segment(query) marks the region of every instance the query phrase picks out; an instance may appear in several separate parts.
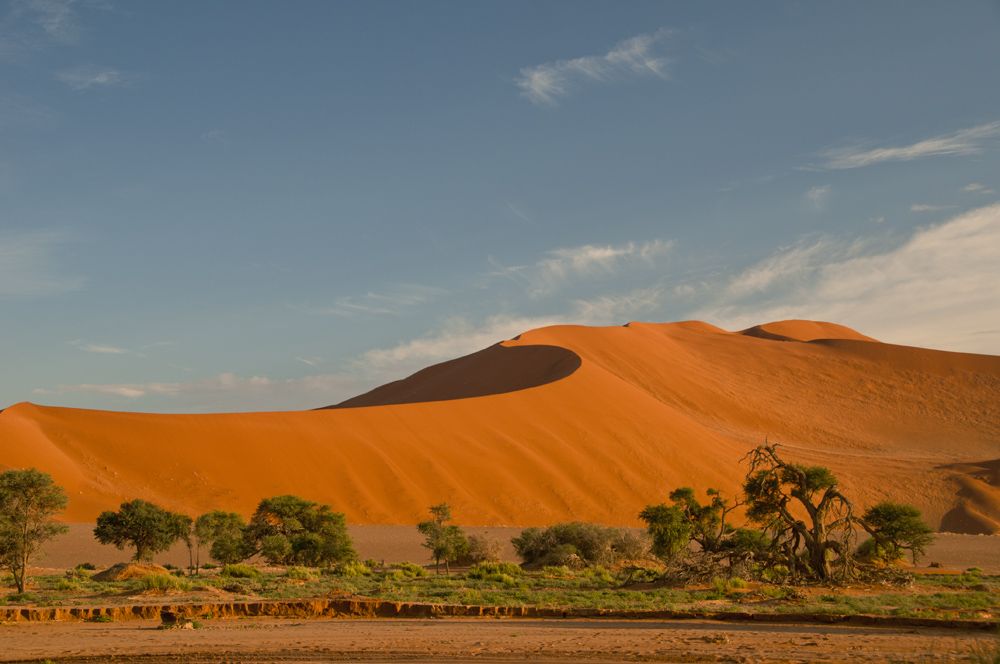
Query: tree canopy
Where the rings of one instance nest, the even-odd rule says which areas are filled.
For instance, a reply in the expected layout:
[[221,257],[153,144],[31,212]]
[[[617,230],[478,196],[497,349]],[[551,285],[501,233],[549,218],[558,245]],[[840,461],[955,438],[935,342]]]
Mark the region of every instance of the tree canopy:
[[0,568],[8,569],[12,574],[19,593],[24,593],[26,574],[30,561],[41,553],[43,544],[57,535],[67,532],[67,527],[54,522],[54,517],[66,508],[68,500],[62,487],[55,485],[50,475],[32,468],[25,470],[10,470],[0,473]]
[[265,499],[260,502],[245,531],[244,540],[252,553],[259,553],[274,564],[315,566],[357,559],[357,554],[347,528],[345,514],[333,511],[330,505],[323,505],[292,495],[283,495]]
[[436,564],[436,572],[439,573],[440,562],[444,559],[446,566],[446,572],[450,573],[449,561],[453,561],[468,552],[468,543],[462,529],[456,525],[446,525],[451,519],[450,507],[446,502],[429,508],[432,518],[417,525],[418,531],[425,536],[426,541],[421,545],[430,550]]
[[169,549],[181,536],[182,524],[177,515],[150,502],[140,499],[135,499],[121,504],[119,511],[104,511],[99,515],[94,532],[95,538],[103,544],[112,544],[122,551],[127,547],[135,547],[136,552],[133,558],[136,562],[150,561],[155,554]]

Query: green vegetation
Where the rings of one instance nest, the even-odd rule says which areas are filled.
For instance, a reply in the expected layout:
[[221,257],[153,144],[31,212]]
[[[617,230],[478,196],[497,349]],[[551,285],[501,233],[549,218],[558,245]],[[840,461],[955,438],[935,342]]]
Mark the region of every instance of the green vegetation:
[[135,499],[121,504],[119,512],[106,511],[99,515],[94,533],[96,539],[103,544],[112,544],[122,551],[127,547],[135,547],[136,552],[132,559],[138,562],[150,561],[155,553],[168,550],[181,536],[180,520],[178,516],[150,502],[139,499]]
[[0,569],[9,570],[19,593],[24,593],[26,576],[30,561],[40,553],[43,544],[57,535],[67,531],[67,527],[54,522],[54,517],[65,509],[68,502],[63,488],[54,484],[50,475],[32,468],[25,470],[10,470],[0,473]]
[[[250,557],[252,551],[245,541],[244,536],[246,524],[242,516],[237,513],[220,510],[216,510],[199,516],[194,522],[194,535],[199,553],[201,545],[210,547],[209,555],[215,560],[223,564],[231,564],[238,563]],[[195,565],[197,574],[200,560],[196,560]],[[215,567],[209,567],[210,563],[206,563],[204,567],[210,569]]]
[[356,560],[357,554],[347,530],[346,520],[343,513],[334,512],[329,505],[323,505],[292,495],[284,495],[265,499],[261,501],[244,532],[243,539],[247,552],[261,554],[270,564],[316,566]]
[[223,577],[240,578],[261,578],[263,573],[251,566],[243,564],[225,564],[219,575]]
[[429,508],[432,518],[417,525],[417,529],[426,539],[422,546],[430,550],[436,564],[436,574],[440,573],[440,562],[444,560],[446,567],[446,573],[450,574],[449,562],[456,561],[469,552],[469,544],[461,528],[456,525],[447,525],[451,520],[450,507],[446,502]]
[[527,565],[552,566],[565,566],[578,569],[591,565],[617,565],[633,561],[644,556],[648,546],[644,538],[625,528],[603,526],[599,524],[582,522],[556,524],[545,528],[532,527],[524,529],[520,536],[511,540],[517,554]]
[[874,556],[888,562],[902,558],[904,550],[910,550],[914,565],[927,547],[933,540],[931,528],[921,520],[921,512],[911,505],[899,504],[888,501],[884,501],[866,510],[861,520],[862,525],[872,536],[874,543]]

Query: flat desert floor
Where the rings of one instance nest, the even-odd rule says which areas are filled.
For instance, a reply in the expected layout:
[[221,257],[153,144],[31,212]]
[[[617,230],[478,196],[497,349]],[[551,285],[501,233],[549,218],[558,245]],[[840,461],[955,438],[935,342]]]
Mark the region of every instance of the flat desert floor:
[[473,619],[232,620],[206,622],[201,630],[158,630],[159,621],[111,623],[17,623],[0,625],[0,661],[117,662],[307,662],[386,661],[461,662],[486,661],[521,662],[533,661],[784,662],[877,662],[952,661],[966,659],[970,653],[995,649],[997,636],[980,632],[807,625],[753,625],[698,621],[546,620],[477,618]]

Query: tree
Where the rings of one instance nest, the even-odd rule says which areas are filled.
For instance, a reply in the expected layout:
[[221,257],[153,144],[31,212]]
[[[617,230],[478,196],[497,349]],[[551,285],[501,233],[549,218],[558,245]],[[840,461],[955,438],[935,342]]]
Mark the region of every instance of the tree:
[[323,505],[292,495],[284,495],[265,499],[260,502],[245,531],[244,541],[250,554],[260,553],[272,564],[315,566],[357,559],[357,553],[347,529],[345,514],[333,512],[331,506]]
[[884,501],[867,509],[861,519],[861,524],[875,541],[875,551],[881,551],[884,558],[888,560],[897,560],[902,557],[904,550],[910,550],[914,565],[933,539],[932,530],[921,518],[921,511],[910,505]]
[[[801,544],[808,553],[808,568],[818,579],[825,580],[832,578],[830,558],[834,553],[845,563],[844,570],[845,577],[850,571],[853,533],[857,520],[853,513],[853,505],[838,489],[836,478],[827,468],[819,466],[807,466],[785,462],[777,455],[776,446],[765,443],[748,453],[750,465],[744,484],[748,518],[774,532],[774,542],[781,550],[788,566],[794,573],[798,562],[796,553]],[[804,511],[808,518],[800,520],[794,512],[798,509]]]
[[458,525],[446,525],[451,519],[450,508],[446,502],[429,508],[433,518],[417,525],[418,531],[425,536],[426,540],[422,545],[431,551],[436,563],[436,573],[440,573],[439,564],[443,559],[446,564],[446,573],[450,574],[449,561],[456,560],[468,551],[468,543],[464,533]]
[[648,505],[639,513],[639,518],[647,524],[647,530],[652,541],[651,552],[666,563],[670,564],[676,559],[680,552],[688,547],[691,537],[691,526],[680,507],[673,505],[659,504],[661,505]]
[[99,515],[94,533],[96,539],[103,544],[111,544],[123,551],[128,545],[137,549],[133,559],[137,562],[150,561],[155,553],[168,550],[180,537],[178,516],[146,500],[135,499],[122,503],[118,512],[104,511]]
[[8,569],[12,574],[19,593],[24,593],[26,576],[29,562],[41,552],[43,543],[67,531],[67,527],[54,522],[54,517],[66,508],[68,500],[62,487],[55,485],[50,475],[32,468],[25,470],[9,470],[0,474],[0,568]]
[[694,490],[689,487],[682,487],[671,492],[668,497],[681,511],[690,526],[690,538],[698,543],[705,553],[715,553],[721,550],[731,529],[726,525],[726,516],[741,503],[729,507],[728,501],[722,498],[720,490],[709,488],[706,492],[711,502],[703,506],[695,497]]
[[172,514],[173,524],[173,528],[178,539],[184,541],[189,553],[189,569],[194,568],[194,550],[195,543],[192,532],[193,520],[188,514],[177,513]]
[[[209,554],[211,558],[225,564],[239,563],[252,555],[254,551],[247,544],[244,537],[246,524],[242,516],[235,512],[226,512],[222,510],[216,510],[199,516],[194,522],[194,536],[197,543],[199,554],[201,545],[210,547]],[[195,564],[197,573],[200,563],[200,554]]]

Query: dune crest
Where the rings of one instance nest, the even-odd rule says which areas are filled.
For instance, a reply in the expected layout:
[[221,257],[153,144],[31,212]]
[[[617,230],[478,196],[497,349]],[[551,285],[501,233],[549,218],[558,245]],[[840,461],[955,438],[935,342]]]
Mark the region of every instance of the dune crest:
[[250,514],[261,497],[289,492],[332,505],[355,524],[413,524],[425,518],[428,505],[449,501],[458,521],[466,525],[538,525],[577,519],[638,526],[636,515],[646,504],[662,502],[676,486],[717,487],[733,498],[746,471],[739,459],[768,436],[791,461],[829,466],[860,507],[885,499],[916,504],[935,527],[970,532],[991,531],[1000,520],[1000,504],[968,497],[982,477],[944,466],[997,458],[1000,435],[1000,357],[923,350],[880,343],[839,325],[788,320],[734,333],[693,321],[673,324],[632,323],[614,327],[557,326],[533,330],[478,353],[438,365],[329,409],[297,412],[179,415],[104,412],[19,404],[0,412],[0,467],[36,467],[51,473],[70,495],[66,521],[92,521],[99,512],[138,496],[193,515],[219,508]]

